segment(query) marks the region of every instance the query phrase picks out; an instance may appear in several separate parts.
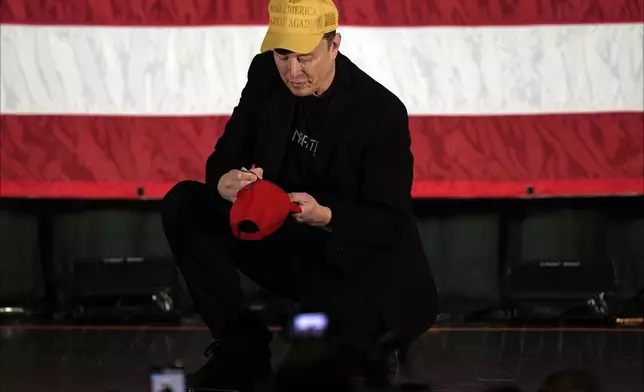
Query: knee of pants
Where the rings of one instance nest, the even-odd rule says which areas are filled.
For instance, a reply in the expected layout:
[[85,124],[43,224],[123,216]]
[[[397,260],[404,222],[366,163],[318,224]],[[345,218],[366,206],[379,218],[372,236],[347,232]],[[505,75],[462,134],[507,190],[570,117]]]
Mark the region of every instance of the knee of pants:
[[175,185],[167,192],[162,201],[161,215],[164,226],[171,225],[173,226],[185,224],[193,218],[195,214],[203,213],[208,196],[208,192],[206,184],[196,181],[189,180],[180,182]]

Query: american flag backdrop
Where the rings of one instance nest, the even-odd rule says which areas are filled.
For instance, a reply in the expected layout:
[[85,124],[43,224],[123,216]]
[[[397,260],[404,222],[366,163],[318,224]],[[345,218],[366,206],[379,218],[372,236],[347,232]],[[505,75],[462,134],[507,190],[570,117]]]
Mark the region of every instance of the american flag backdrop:
[[[644,117],[643,40],[644,4],[642,0],[336,0],[341,18],[342,52],[401,98],[409,111],[415,167],[414,197],[521,197],[529,186],[539,196],[644,194]],[[140,187],[147,197],[161,197],[177,180],[203,179],[205,162],[239,98],[251,59],[258,52],[267,25],[267,0],[3,0],[0,4],[1,39],[0,98],[0,197],[90,197],[135,198]]]

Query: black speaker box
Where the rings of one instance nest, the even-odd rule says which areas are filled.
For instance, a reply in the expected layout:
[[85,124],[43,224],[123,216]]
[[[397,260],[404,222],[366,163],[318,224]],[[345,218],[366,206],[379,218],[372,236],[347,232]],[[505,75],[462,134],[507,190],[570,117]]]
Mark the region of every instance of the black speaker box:
[[584,302],[601,294],[613,292],[615,288],[615,273],[612,262],[606,261],[554,260],[532,260],[527,262],[513,263],[513,267],[510,271],[510,295],[513,300],[526,301],[541,301]]
[[78,259],[74,261],[71,275],[71,299],[74,315],[79,316],[160,316],[175,317],[179,316],[180,310],[176,307],[180,290],[179,283],[179,274],[175,264],[170,258],[120,257],[99,259],[93,258]]

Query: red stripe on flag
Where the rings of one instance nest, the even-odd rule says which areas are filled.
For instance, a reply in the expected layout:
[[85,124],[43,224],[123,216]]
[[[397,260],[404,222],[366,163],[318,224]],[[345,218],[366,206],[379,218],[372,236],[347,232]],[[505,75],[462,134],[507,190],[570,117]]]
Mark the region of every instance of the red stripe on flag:
[[[414,197],[508,197],[525,196],[527,187],[533,187],[538,196],[575,195],[644,194],[644,113],[600,113],[571,115],[474,117],[411,117],[410,122],[415,160]],[[136,189],[141,187],[149,197],[161,197],[171,184],[182,180],[203,178],[205,161],[227,120],[225,116],[188,117],[46,116],[1,115],[0,135],[0,197],[114,197],[137,198]]]
[[[641,0],[571,0],[563,1],[541,0],[529,0],[509,2],[505,0],[492,0],[486,1],[460,0],[424,1],[414,0],[336,0],[340,13],[342,25],[381,26],[461,26],[599,23],[640,22],[644,20],[644,6]],[[0,4],[0,23],[75,25],[189,26],[206,25],[266,25],[268,0],[153,0],[3,0]]]

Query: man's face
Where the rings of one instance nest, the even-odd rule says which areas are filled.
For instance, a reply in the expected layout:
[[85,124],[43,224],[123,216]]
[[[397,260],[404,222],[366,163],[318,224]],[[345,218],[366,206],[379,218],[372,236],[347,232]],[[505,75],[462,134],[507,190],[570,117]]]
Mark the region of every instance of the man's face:
[[323,38],[318,45],[312,52],[304,54],[288,53],[278,50],[274,50],[274,56],[277,67],[282,78],[286,85],[293,94],[297,96],[306,96],[314,94],[323,88],[327,88],[334,71],[334,62],[337,56],[341,38],[338,33],[331,42]]

